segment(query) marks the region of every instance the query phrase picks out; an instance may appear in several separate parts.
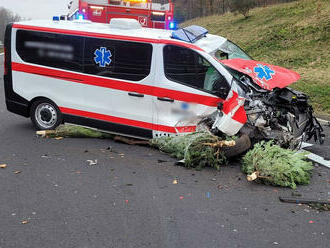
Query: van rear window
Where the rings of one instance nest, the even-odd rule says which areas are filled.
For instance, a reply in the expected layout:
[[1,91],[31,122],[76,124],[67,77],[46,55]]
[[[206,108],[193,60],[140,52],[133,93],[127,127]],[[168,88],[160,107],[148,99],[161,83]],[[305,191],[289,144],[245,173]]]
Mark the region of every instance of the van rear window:
[[66,35],[32,31],[18,30],[17,32],[16,47],[17,53],[25,62],[37,64],[52,67],[69,70],[81,72],[83,71],[83,40],[81,37]]
[[32,31],[18,30],[17,32],[16,47],[18,55],[26,62],[46,66],[106,77],[134,81],[139,81],[145,78],[150,74],[152,55],[152,45],[144,43],[93,38],[41,32]]

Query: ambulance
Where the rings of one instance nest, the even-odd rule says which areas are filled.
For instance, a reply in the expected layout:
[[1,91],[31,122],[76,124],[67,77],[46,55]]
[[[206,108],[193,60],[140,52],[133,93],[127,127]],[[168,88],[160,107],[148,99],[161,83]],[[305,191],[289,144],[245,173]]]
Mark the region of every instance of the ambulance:
[[209,34],[207,30],[198,26],[191,26],[174,31],[157,29],[143,28],[136,19],[115,18],[108,24],[104,24],[81,20],[71,21],[61,21],[58,17],[53,20],[17,22],[8,26],[5,35],[5,71],[4,82],[7,109],[12,112],[31,119],[37,130],[51,130],[63,123],[73,123],[132,137],[148,139],[165,136],[180,135],[195,132],[200,121],[213,115],[213,128],[228,135],[236,135],[244,126],[255,128],[267,135],[271,132],[289,133],[295,138],[304,135],[321,137],[321,127],[318,125],[305,95],[286,87],[301,78],[298,74],[285,68],[255,61],[234,43],[220,36]]

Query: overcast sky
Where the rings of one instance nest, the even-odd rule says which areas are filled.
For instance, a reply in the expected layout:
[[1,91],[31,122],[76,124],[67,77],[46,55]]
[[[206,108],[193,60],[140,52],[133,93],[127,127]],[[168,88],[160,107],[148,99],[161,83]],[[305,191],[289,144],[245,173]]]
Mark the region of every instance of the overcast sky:
[[0,0],[0,7],[4,7],[18,14],[22,17],[36,19],[46,19],[51,18],[55,15],[67,14],[68,11],[67,6],[69,0]]

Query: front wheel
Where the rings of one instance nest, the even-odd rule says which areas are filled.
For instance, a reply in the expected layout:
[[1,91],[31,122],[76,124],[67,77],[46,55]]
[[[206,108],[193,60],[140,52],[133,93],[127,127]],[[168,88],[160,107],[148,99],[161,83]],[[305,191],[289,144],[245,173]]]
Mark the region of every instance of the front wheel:
[[30,112],[31,120],[33,124],[37,130],[52,130],[59,126],[62,122],[63,117],[59,109],[56,105],[56,104],[51,101],[47,99],[42,99],[36,101],[32,104]]

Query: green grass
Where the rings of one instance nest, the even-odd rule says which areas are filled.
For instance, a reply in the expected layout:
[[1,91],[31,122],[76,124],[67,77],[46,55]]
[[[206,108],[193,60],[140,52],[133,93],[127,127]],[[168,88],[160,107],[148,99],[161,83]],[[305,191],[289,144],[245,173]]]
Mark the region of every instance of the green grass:
[[262,8],[256,8],[250,11],[250,16],[246,19],[241,15],[235,15],[231,13],[220,16],[212,16],[191,20],[184,23],[180,26],[185,26],[193,24],[200,25],[206,27],[211,33],[223,36],[233,41],[238,44],[255,59],[273,64],[282,66],[297,71],[301,76],[301,80],[291,86],[294,88],[304,92],[310,96],[313,105],[317,113],[330,115],[330,0],[300,0],[300,1],[284,4],[270,6]]

